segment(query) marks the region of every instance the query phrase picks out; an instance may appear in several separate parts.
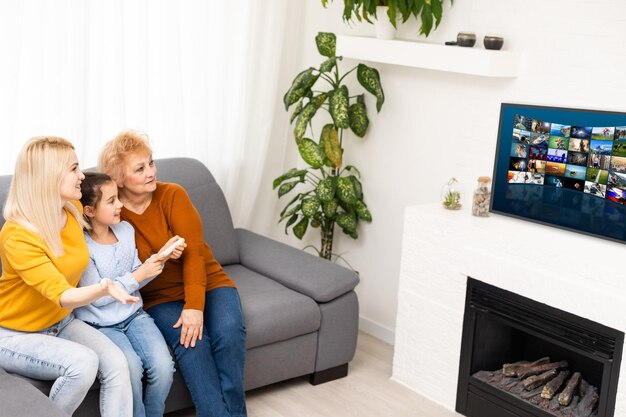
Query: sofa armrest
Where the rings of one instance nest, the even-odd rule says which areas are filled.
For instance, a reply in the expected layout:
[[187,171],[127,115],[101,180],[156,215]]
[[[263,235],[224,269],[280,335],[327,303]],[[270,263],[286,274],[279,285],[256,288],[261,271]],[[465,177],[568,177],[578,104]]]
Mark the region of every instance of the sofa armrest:
[[36,416],[59,417],[70,417],[65,413],[59,408],[45,395],[38,389],[25,380],[17,376],[9,374],[4,370],[0,368],[0,402],[2,408],[0,415],[4,416],[21,417]]
[[291,289],[306,295],[319,302],[328,302],[354,289],[359,281],[358,275],[351,270],[282,243],[265,237],[245,229],[236,229],[240,255],[241,264],[254,271],[262,274],[286,286]]

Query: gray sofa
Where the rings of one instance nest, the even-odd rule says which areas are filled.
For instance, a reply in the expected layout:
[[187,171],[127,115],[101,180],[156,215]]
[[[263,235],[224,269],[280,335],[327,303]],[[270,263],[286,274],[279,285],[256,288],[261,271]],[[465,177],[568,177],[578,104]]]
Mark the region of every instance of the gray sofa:
[[[347,269],[299,250],[244,229],[235,229],[223,193],[208,169],[197,160],[186,158],[171,158],[156,161],[159,181],[178,183],[185,187],[203,219],[205,240],[212,246],[214,255],[237,285],[241,297],[247,334],[247,349],[245,388],[249,390],[284,380],[307,375],[314,385],[347,375],[349,361],[354,357],[358,328],[358,301],[354,289],[358,282],[358,275]],[[166,413],[193,406],[189,394],[178,372],[166,404]],[[74,416],[99,416],[97,382]],[[25,407],[33,403],[22,385],[5,384],[13,393],[2,390],[4,395],[24,400]],[[4,206],[11,176],[0,176],[0,206]],[[52,382],[23,378],[47,395]],[[25,408],[21,415],[52,415],[49,408],[40,414]],[[17,378],[2,372],[0,376],[0,387],[5,378]],[[5,222],[0,217],[0,226]]]

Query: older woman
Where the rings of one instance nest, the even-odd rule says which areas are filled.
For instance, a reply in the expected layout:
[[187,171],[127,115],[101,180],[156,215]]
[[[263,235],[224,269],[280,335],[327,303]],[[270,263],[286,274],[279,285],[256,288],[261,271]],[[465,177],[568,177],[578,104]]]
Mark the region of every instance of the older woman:
[[185,190],[178,184],[157,182],[157,172],[147,138],[133,131],[125,131],[106,144],[100,156],[99,168],[115,180],[119,188],[119,199],[123,202],[122,218],[134,226],[139,257],[143,261],[161,248],[161,244],[177,234],[185,239],[187,247],[180,259],[168,262],[159,278],[146,285],[141,291],[146,311],[152,316],[173,352],[196,408],[196,416],[226,417],[246,416],[243,382],[245,355],[245,330],[239,297],[236,287],[213,256],[210,248],[203,238],[201,219]]

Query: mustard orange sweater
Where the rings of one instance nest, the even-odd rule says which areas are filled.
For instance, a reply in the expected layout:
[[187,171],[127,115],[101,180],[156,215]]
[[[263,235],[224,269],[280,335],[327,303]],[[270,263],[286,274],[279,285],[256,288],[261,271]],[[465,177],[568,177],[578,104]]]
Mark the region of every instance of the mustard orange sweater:
[[[64,253],[61,257],[54,257],[51,251],[38,234],[14,222],[6,222],[0,232],[0,257],[2,264],[2,275],[0,279],[0,326],[16,330],[31,332],[42,330],[58,322],[71,312],[60,306],[60,295],[68,289],[76,287],[89,261],[89,254],[82,230],[74,216],[67,212],[67,224],[61,231]],[[80,207],[80,202],[74,203]]]
[[144,261],[151,255],[155,253],[172,237],[176,235],[184,238],[187,246],[181,258],[177,260],[172,259],[168,260],[162,273],[140,290],[146,309],[158,304],[173,301],[184,301],[186,309],[204,310],[205,292],[220,287],[235,287],[234,283],[223,270],[220,264],[216,261],[208,244],[204,241],[202,223],[200,216],[185,190],[178,184],[158,182],[150,204],[141,215],[122,207],[122,218],[132,224],[135,229],[136,243],[140,260]]

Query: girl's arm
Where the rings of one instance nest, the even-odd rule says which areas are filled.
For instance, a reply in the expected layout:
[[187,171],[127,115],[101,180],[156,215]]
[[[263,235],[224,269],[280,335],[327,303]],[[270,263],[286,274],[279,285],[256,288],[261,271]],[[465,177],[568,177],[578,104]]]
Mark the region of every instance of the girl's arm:
[[113,299],[125,304],[129,303],[134,304],[140,299],[130,295],[117,285],[107,278],[103,278],[100,283],[78,288],[72,288],[68,289],[61,294],[60,303],[63,308],[70,310],[89,304],[98,299],[108,295]]

